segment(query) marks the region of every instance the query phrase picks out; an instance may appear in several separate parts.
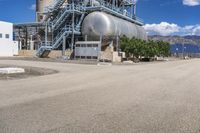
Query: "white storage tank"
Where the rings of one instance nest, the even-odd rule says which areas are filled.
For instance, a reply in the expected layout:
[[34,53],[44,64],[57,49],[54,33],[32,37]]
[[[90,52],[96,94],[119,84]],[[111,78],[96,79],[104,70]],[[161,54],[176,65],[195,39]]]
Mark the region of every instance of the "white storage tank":
[[83,36],[87,35],[89,37],[87,38],[92,40],[100,38],[98,37],[102,35],[107,37],[118,36],[116,35],[122,36],[124,35],[130,38],[134,38],[133,37],[145,40],[147,39],[147,35],[145,30],[143,27],[136,24],[132,23],[128,21],[114,16],[106,13],[104,12],[100,12],[96,11],[87,15],[84,20],[82,26],[82,32]]

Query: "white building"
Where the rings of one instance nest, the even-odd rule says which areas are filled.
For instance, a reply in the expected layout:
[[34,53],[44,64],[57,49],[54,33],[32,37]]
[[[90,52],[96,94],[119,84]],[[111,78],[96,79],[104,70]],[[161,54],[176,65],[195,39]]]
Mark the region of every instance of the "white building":
[[11,23],[0,21],[0,56],[11,56],[18,55],[18,46],[17,42],[14,42],[13,39],[13,24]]

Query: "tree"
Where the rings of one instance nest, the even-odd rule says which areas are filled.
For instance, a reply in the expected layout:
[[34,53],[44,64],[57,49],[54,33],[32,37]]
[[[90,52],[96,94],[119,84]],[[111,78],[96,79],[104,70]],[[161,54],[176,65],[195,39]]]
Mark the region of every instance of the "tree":
[[130,39],[125,36],[124,36],[120,39],[121,45],[121,50],[125,52],[128,57],[138,58],[142,57],[147,58],[152,58],[156,56],[169,56],[170,54],[170,47],[169,43],[161,41],[157,41],[149,40],[148,41],[134,38]]

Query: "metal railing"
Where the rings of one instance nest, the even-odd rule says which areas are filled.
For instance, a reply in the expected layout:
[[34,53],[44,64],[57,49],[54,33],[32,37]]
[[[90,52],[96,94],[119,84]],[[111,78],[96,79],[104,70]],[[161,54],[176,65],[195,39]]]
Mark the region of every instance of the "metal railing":
[[62,22],[68,18],[69,14],[66,13],[79,12],[80,14],[83,9],[83,7],[79,5],[70,4],[66,4],[68,5],[64,5],[66,6],[61,10],[53,21],[52,24],[53,29],[58,29],[61,24],[62,26]]
[[[75,12],[78,13],[83,13],[80,11],[84,10],[82,6],[78,5],[71,4],[67,4],[63,6],[57,15],[54,19],[50,24],[52,25],[52,29],[56,32],[56,35],[52,42],[42,42],[39,46],[41,47],[38,50],[37,54],[39,57],[43,55],[45,51],[47,51],[58,48],[62,43],[63,41],[63,37],[66,37],[73,33],[74,34],[80,34],[80,30],[81,28],[79,22],[76,26],[75,24],[73,29],[72,24],[72,23],[73,22],[69,21],[71,19],[68,19],[71,13]],[[66,20],[68,20],[68,21],[68,25],[64,25],[66,26],[60,30],[60,31],[58,29],[62,26],[64,22],[67,23]],[[84,19],[79,19],[82,20]],[[61,1],[63,0],[59,0]]]
[[55,0],[53,4],[52,5],[48,7],[49,12],[51,12],[59,9],[66,1],[67,0]]
[[95,6],[96,5],[85,7],[85,10],[89,10],[93,11],[100,10],[106,11],[106,12],[117,16],[128,20],[132,20],[132,21],[141,25],[143,25],[143,23],[144,23],[142,19],[136,16],[135,16],[129,12],[127,11],[128,12],[123,12],[126,11],[121,8],[115,6],[107,2],[103,1],[99,4],[101,5]]

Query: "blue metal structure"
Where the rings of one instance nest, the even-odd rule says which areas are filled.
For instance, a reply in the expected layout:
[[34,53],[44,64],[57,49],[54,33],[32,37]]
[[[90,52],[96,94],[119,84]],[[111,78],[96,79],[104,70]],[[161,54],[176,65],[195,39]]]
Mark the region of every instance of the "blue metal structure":
[[[45,41],[44,41],[40,43],[40,47],[37,52],[37,56],[40,57],[47,57],[49,53],[51,50],[59,48],[59,46],[66,43],[66,38],[70,38],[70,47],[72,51],[74,47],[74,41],[76,37],[81,35],[81,25],[83,20],[86,15],[94,11],[102,11],[107,13],[118,17],[125,20],[136,24],[142,26],[143,24],[142,20],[137,17],[136,16],[133,9],[134,9],[135,3],[131,0],[68,0],[66,3],[66,0],[57,0],[54,4],[47,8],[47,11],[46,16],[44,20],[43,25],[45,25]],[[52,39],[49,42],[49,32]],[[124,12],[125,10],[129,11],[131,12]]]

